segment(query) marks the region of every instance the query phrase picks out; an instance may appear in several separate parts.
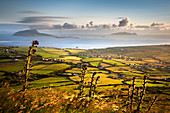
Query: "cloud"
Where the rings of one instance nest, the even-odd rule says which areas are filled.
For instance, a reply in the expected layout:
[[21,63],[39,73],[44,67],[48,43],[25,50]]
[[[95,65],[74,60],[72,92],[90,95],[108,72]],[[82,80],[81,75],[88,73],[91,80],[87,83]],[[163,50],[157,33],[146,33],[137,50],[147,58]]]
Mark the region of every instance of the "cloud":
[[91,26],[88,24],[86,24],[86,28],[89,28]]
[[[122,27],[127,26],[129,22],[129,20],[130,19],[126,18],[121,17],[121,19],[123,20],[119,21],[119,25],[117,26]],[[120,17],[119,16],[119,18],[120,18]]]
[[153,27],[157,26],[161,26],[165,24],[161,23],[154,23],[154,22],[150,25]]
[[92,21],[88,23],[92,26],[94,26],[94,22]]
[[118,26],[116,24],[112,24],[113,29],[114,28]]
[[62,29],[62,26],[60,25],[53,25],[53,28],[56,29]]
[[123,19],[127,17],[125,17],[119,17],[116,19]]
[[77,25],[73,24],[64,23],[62,27],[62,28],[67,29],[73,29],[77,28]]
[[41,19],[43,20],[39,19],[25,19],[21,21],[16,21],[19,23],[36,23],[34,24],[38,23],[36,24],[45,23],[49,23],[54,22],[52,23],[59,22],[61,21],[57,20],[45,20]]
[[83,26],[82,24],[81,28],[85,28],[84,24]]
[[22,13],[35,14],[45,14],[43,12],[30,10],[24,10],[26,11],[21,11],[17,13]]
[[150,26],[144,25],[140,26],[142,25],[138,25],[134,27],[137,28],[150,28]]
[[72,19],[69,17],[64,17],[50,16],[36,16],[34,17],[26,17],[21,20],[22,21],[16,21],[19,23],[48,23],[55,22],[59,22],[58,18],[59,19]]
[[55,29],[74,29],[78,28],[78,26],[74,24],[64,23],[63,25],[57,24],[59,25],[54,25],[52,26],[54,30]]
[[54,27],[47,25],[30,25],[29,28],[32,29],[52,29]]
[[105,29],[110,29],[110,26],[105,24],[101,27]]

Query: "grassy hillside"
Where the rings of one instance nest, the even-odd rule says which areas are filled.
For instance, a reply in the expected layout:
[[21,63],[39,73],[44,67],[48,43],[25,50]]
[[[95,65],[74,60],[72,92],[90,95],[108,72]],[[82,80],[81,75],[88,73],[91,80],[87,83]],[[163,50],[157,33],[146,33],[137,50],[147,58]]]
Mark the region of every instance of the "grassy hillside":
[[[133,82],[131,78],[136,77],[135,86],[141,88],[143,85],[143,79],[144,75],[147,75],[147,90],[146,88],[147,98],[143,101],[147,104],[143,104],[143,108],[149,106],[151,98],[156,95],[160,95],[159,98],[153,107],[152,111],[167,112],[169,108],[170,102],[165,98],[170,98],[170,80],[169,82],[170,74],[170,45],[161,45],[157,46],[148,46],[126,47],[120,47],[101,49],[84,50],[78,49],[65,49],[46,47],[41,48],[37,48],[37,52],[32,58],[32,66],[30,70],[29,83],[28,81],[29,86],[27,94],[28,98],[34,99],[32,102],[35,102],[34,97],[28,96],[32,92],[36,93],[40,93],[39,97],[46,98],[49,103],[50,101],[47,95],[41,92],[46,91],[53,96],[53,94],[59,95],[55,91],[61,92],[69,97],[72,93],[75,97],[79,90],[80,83],[82,72],[82,64],[88,64],[87,68],[86,73],[84,80],[86,89],[83,93],[88,94],[89,86],[93,73],[96,72],[97,73],[94,79],[95,81],[99,75],[100,77],[97,86],[95,94],[100,97],[104,99],[118,95],[121,97],[117,100],[109,100],[112,104],[116,106],[125,100],[123,95],[127,96],[128,88]],[[28,47],[0,47],[0,78],[2,93],[4,93],[4,88],[6,83],[9,83],[8,91],[12,89],[15,91],[10,94],[14,94],[22,89],[23,83],[22,69],[24,68]],[[45,105],[46,101],[41,100],[45,103],[38,104],[39,110],[35,109],[31,112],[43,112],[40,110],[52,110],[56,111],[56,107],[48,109]],[[101,112],[105,111],[113,112],[112,109],[118,110],[117,107],[104,107],[101,111],[101,106],[94,109]],[[58,102],[62,105],[56,105],[64,110],[62,102]],[[8,95],[12,98],[18,98],[13,95]],[[65,98],[63,102],[69,103],[67,99]],[[11,104],[4,100],[3,102],[8,105]],[[61,96],[62,100],[66,96]],[[24,106],[29,106],[31,104],[27,103],[28,104]],[[6,108],[2,104],[1,107]],[[107,105],[109,103],[103,102]],[[52,99],[51,102],[55,102]],[[92,108],[86,109],[91,110]],[[69,109],[73,112],[74,110]],[[20,110],[22,108],[17,108]],[[42,105],[44,108],[41,108]],[[118,101],[121,102],[116,103]]]

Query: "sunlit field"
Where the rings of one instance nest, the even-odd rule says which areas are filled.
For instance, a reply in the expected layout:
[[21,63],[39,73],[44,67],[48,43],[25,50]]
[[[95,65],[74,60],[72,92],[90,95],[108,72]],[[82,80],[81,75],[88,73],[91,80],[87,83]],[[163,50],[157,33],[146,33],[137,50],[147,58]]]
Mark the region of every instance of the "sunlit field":
[[[165,98],[169,98],[169,94],[170,82],[169,83],[170,74],[169,70],[170,62],[163,57],[169,57],[166,51],[162,51],[161,49],[169,48],[169,46],[152,46],[149,48],[157,48],[156,50],[157,52],[159,48],[163,59],[159,59],[156,56],[161,54],[155,54],[155,50],[148,53],[148,49],[144,49],[147,47],[124,47],[124,49],[128,51],[122,52],[115,51],[114,52],[115,48],[108,48],[109,52],[105,51],[108,49],[100,49],[90,50],[69,49],[47,48],[37,48],[37,52],[32,57],[29,77],[28,80],[28,90],[24,93],[26,101],[23,101],[20,97],[23,95],[22,90],[24,84],[24,80],[22,76],[22,71],[24,67],[26,59],[28,48],[26,47],[0,47],[1,56],[0,63],[0,71],[1,91],[1,95],[2,103],[1,105],[6,112],[10,112],[16,108],[12,105],[17,106],[17,111],[28,110],[32,112],[39,112],[52,110],[57,111],[58,107],[59,108],[58,112],[78,112],[83,109],[87,112],[92,110],[92,107],[95,107],[94,111],[104,112],[105,111],[113,112],[120,111],[129,111],[128,106],[122,107],[124,101],[127,97],[129,86],[133,86],[133,82],[132,78],[136,76],[135,83],[135,88],[143,88],[143,80],[144,76],[147,76],[146,85],[146,97],[143,101],[141,112],[144,112],[147,107],[152,101],[154,96],[158,96],[158,98],[152,107],[151,112],[159,111],[166,112],[168,111],[169,102]],[[82,93],[82,97],[78,97],[79,91],[79,87],[81,87],[81,78],[83,71],[82,67],[83,63],[87,65],[87,70],[85,71],[84,82],[84,93]],[[82,100],[82,102],[92,102],[87,104],[92,106],[89,109],[86,105],[84,108],[76,108],[76,110],[73,109],[74,107],[79,106],[83,107],[80,101],[74,99],[78,98],[88,98],[92,101]],[[88,97],[91,85],[91,80],[94,79],[94,84],[96,84],[95,88],[94,92],[94,96],[92,100]],[[145,51],[140,57],[132,52],[130,52],[135,50],[136,51]],[[95,96],[97,96],[99,103],[103,98],[102,102],[106,104],[98,104],[98,107],[94,105],[98,103]],[[134,102],[133,106],[137,105],[138,103],[136,99],[138,97],[134,97]],[[106,100],[108,100],[112,106],[108,107],[104,106],[108,104]],[[67,107],[71,104],[68,110],[61,104],[65,103]],[[9,105],[13,106],[9,109],[5,108]],[[74,101],[80,103],[77,105]],[[93,78],[94,71],[96,74]],[[116,99],[112,99],[115,95]],[[13,101],[9,100],[11,97]],[[54,100],[58,98],[60,100]],[[97,79],[97,84],[95,81]],[[30,95],[33,93],[35,95]],[[147,56],[143,55],[148,54]],[[16,98],[20,98],[19,100]]]

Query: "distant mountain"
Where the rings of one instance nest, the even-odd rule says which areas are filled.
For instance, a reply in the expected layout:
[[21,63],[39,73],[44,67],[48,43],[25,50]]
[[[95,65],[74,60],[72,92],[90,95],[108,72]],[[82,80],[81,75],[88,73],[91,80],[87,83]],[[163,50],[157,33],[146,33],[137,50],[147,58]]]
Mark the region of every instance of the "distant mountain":
[[138,35],[136,33],[132,33],[124,32],[120,32],[111,34],[112,35]]
[[[37,37],[41,36],[50,37],[54,37],[59,38],[59,37],[52,35],[43,33],[39,33],[36,29],[30,29],[32,30],[27,30],[19,31],[13,34],[13,36],[18,36],[31,37]],[[60,38],[61,38],[61,37],[60,36]]]

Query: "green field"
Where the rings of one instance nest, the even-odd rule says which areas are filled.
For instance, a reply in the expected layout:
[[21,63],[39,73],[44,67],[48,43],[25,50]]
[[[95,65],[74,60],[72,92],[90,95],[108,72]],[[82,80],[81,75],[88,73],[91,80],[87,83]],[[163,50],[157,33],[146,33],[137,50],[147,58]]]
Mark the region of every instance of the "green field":
[[24,66],[25,65],[17,64],[13,65],[9,64],[7,65],[0,65],[0,71],[12,72],[16,72],[22,70]]
[[[65,69],[72,67],[70,66],[75,66],[82,63],[83,62],[88,62],[92,66],[94,67],[88,67],[87,73],[91,73],[95,72],[102,73],[109,73],[109,71],[115,72],[116,74],[122,74],[128,77],[136,76],[138,77],[142,77],[145,75],[143,74],[151,75],[155,77],[163,77],[163,80],[167,75],[167,77],[170,75],[169,72],[164,71],[152,68],[153,69],[149,68],[147,69],[143,68],[143,71],[137,67],[141,66],[146,63],[154,65],[162,66],[161,70],[162,69],[166,69],[162,65],[157,63],[158,60],[154,57],[158,48],[161,50],[167,50],[167,46],[152,46],[151,48],[156,51],[152,51],[153,53],[152,57],[141,57],[145,60],[141,61],[128,61],[124,59],[122,59],[112,58],[111,60],[107,60],[102,57],[100,58],[89,58],[85,55],[87,55],[90,53],[86,50],[74,49],[63,49],[46,47],[42,48],[37,48],[37,50],[36,55],[40,55],[45,58],[54,58],[63,59],[65,63],[66,62],[70,62],[74,64],[75,65],[71,65],[63,63],[59,63],[51,61],[45,61],[45,62],[40,60],[32,62],[35,64],[31,69],[30,73],[35,74],[40,74],[49,75],[47,74],[53,75],[55,71],[56,72],[61,71]],[[10,59],[0,59],[0,71],[7,72],[16,72],[22,70],[24,66],[24,61],[22,61],[14,62],[12,58]],[[123,53],[123,51],[118,51],[119,48],[109,48],[104,51],[106,49],[100,49],[90,50],[92,55],[94,55],[98,55],[96,54],[96,53],[100,52],[100,54],[97,54],[101,56],[102,52],[102,56],[106,55],[106,53],[114,53],[109,55],[116,55],[117,53]],[[121,56],[126,55],[131,53],[131,58],[136,58],[136,55],[133,54],[133,52],[140,51],[148,51],[147,47],[126,47],[124,53],[125,54],[121,54]],[[21,54],[26,53],[28,49],[27,47],[13,47],[15,48],[10,48],[8,51],[13,50],[17,51],[17,55],[16,53],[8,53],[9,55],[20,56],[21,58]],[[69,69],[64,72],[67,72],[62,75],[71,75],[71,73],[76,73],[81,74],[81,71],[80,66],[77,68]],[[83,56],[79,57],[70,55],[70,54],[74,54],[74,55],[82,53],[87,57],[83,58]],[[126,64],[135,64],[136,68],[131,67]],[[99,70],[99,66],[103,66],[103,70],[101,67]],[[163,54],[163,56],[167,55],[169,54]],[[111,79],[107,77],[108,81]],[[95,54],[93,54],[93,52],[95,50]],[[0,48],[4,48],[6,47],[2,47]],[[151,55],[151,53],[148,54]],[[152,85],[155,86],[155,84]],[[62,55],[61,57],[59,56]],[[111,66],[114,65],[116,66]]]
[[70,61],[68,60],[81,60],[82,58],[74,56],[65,56],[64,58],[59,58],[61,59]]
[[55,87],[64,86],[76,84],[65,77],[59,77],[55,76],[57,77],[51,77],[45,78],[38,80],[34,81],[30,81],[28,84],[30,85],[30,88],[41,88],[44,87],[42,88]]
[[53,54],[64,55],[69,55],[69,53],[64,50],[55,48],[41,48],[44,50],[48,52]]
[[112,65],[116,64],[116,66],[125,66],[127,65],[113,60],[103,60],[104,63],[112,64]]
[[100,62],[90,62],[91,65],[97,67],[99,66]]
[[[170,85],[170,81],[167,79],[170,78],[170,71],[168,66],[170,66],[170,46],[152,46],[130,47],[109,48],[103,49],[86,50],[76,49],[65,49],[46,47],[40,48],[36,48],[37,50],[36,54],[32,58],[32,62],[33,66],[30,69],[30,78],[28,81],[29,86],[28,91],[37,90],[48,90],[72,92],[68,94],[70,95],[79,92],[78,86],[79,88],[80,77],[82,74],[82,70],[81,68],[84,63],[88,64],[84,81],[86,84],[85,93],[88,93],[89,88],[92,75],[95,71],[97,73],[94,78],[94,84],[97,77],[100,76],[97,86],[96,91],[100,96],[104,91],[108,96],[112,93],[118,94],[119,92],[126,93],[128,88],[132,83],[132,78],[136,76],[135,87],[142,87],[143,83],[143,78],[145,74],[148,77],[146,86],[147,86],[148,99],[157,94],[162,96],[156,105],[163,105],[165,101],[163,98],[169,98],[170,90],[169,92]],[[9,86],[10,90],[14,89],[16,92],[22,89],[23,85],[20,80],[23,77],[19,77],[17,72],[23,70],[25,63],[26,58],[23,54],[27,55],[28,47],[8,47],[9,53],[5,53],[3,49],[7,47],[0,47],[0,75],[1,89],[6,81],[10,81],[11,82]],[[123,59],[123,56],[129,57],[130,60]],[[51,59],[49,61],[43,60],[42,58],[47,58]],[[105,56],[106,56],[112,59],[107,60]],[[115,90],[109,94],[106,93],[111,91]],[[124,51],[120,51],[120,49],[124,48]],[[58,61],[59,59],[64,61],[60,62]],[[169,105],[168,101],[165,106]],[[15,50],[15,52],[11,52],[9,51]],[[18,61],[14,61],[14,59],[18,59]],[[142,59],[140,62],[138,58]],[[160,109],[158,107],[153,109]],[[100,58],[96,57],[100,55]],[[120,77],[121,74],[124,77]],[[41,57],[37,57],[40,55]],[[132,58],[134,61],[131,60]]]
[[36,54],[39,55],[40,55],[44,58],[59,58],[60,55],[58,54],[54,54],[44,50],[44,48],[37,48],[37,50]]
[[49,74],[53,72],[65,69],[70,67],[71,66],[66,64],[62,63],[64,64],[58,64],[44,65],[38,65],[32,68],[31,73],[38,74]]
[[74,55],[75,54],[79,53],[86,52],[86,50],[78,49],[64,49]]
[[102,61],[104,59],[102,58],[87,58],[83,59],[83,62],[91,62],[98,61]]

